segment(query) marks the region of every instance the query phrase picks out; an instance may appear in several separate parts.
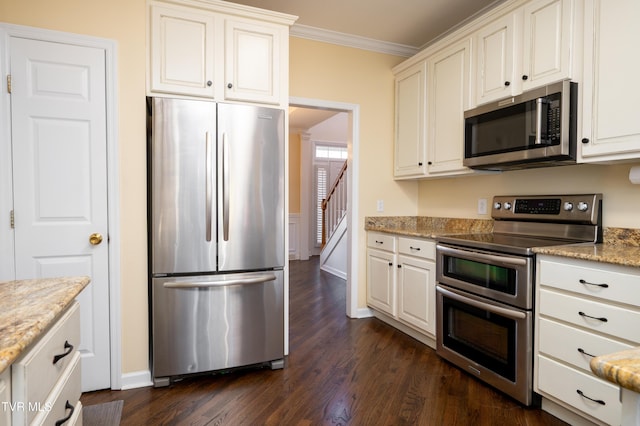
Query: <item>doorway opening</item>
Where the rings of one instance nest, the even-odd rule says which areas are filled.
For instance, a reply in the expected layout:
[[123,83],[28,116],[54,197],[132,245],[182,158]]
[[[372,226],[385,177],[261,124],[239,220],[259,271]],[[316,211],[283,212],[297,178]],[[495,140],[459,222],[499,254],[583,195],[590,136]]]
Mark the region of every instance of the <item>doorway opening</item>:
[[[314,176],[312,157],[313,148],[308,129],[334,115],[344,113],[346,118],[347,176],[346,249],[346,315],[353,318],[358,318],[358,284],[357,257],[358,189],[358,180],[359,160],[358,156],[359,136],[359,105],[314,99],[292,97],[290,101],[290,119],[289,128],[290,134],[296,133],[300,135],[300,187],[299,191],[300,213],[300,230],[297,245],[300,251],[300,259],[307,259],[311,255],[316,236],[312,234],[310,221],[312,217],[313,201],[312,192]],[[315,118],[316,122],[310,121],[305,122],[294,119],[296,109],[304,110],[306,116]]]

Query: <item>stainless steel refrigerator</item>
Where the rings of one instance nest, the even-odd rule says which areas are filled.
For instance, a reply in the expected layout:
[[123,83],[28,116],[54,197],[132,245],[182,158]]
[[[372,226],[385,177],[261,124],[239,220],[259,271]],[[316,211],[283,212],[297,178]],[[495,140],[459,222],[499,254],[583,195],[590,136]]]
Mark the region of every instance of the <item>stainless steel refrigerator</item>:
[[252,106],[179,99],[147,98],[148,127],[149,225],[149,286],[152,372],[155,386],[167,385],[178,376],[265,363],[282,369],[284,353],[284,186],[284,111]]

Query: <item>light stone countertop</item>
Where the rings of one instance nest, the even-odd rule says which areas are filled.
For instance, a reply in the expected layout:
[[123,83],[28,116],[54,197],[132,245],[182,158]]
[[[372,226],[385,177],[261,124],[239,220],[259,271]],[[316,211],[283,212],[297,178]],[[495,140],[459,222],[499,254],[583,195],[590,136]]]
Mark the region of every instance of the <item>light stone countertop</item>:
[[491,232],[493,228],[493,220],[477,219],[442,218],[418,216],[390,216],[386,217],[365,217],[365,230],[397,234],[400,235],[435,239],[437,236],[468,233],[484,233]]
[[63,278],[24,280],[0,282],[0,374],[12,364],[31,343],[37,340],[90,282],[89,277],[65,277]]
[[590,365],[591,369],[597,376],[614,383],[624,388],[640,393],[640,348],[637,348],[595,357],[591,360]]

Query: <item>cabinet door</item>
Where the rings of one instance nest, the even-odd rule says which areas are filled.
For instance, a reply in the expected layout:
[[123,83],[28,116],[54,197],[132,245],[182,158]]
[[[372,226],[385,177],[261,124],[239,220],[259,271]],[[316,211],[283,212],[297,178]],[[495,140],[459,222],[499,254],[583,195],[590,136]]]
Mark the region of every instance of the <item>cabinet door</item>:
[[559,80],[571,77],[571,44],[574,37],[572,13],[572,0],[537,0],[526,4],[524,8],[524,20],[523,71],[521,76],[514,76],[521,78],[523,91]]
[[427,126],[428,130],[427,141],[428,162],[427,169],[429,175],[452,172],[465,173],[473,172],[462,164],[464,157],[464,110],[469,107],[470,52],[471,48],[471,40],[467,39],[431,57],[428,62],[428,98],[427,105],[428,115]]
[[279,27],[249,22],[227,19],[225,25],[225,99],[243,101],[278,104],[280,100],[281,58],[281,48],[282,38]]
[[398,319],[403,321],[433,335],[435,334],[435,263],[405,256],[399,256],[398,261]]
[[396,316],[395,305],[395,255],[391,253],[385,252],[378,250],[368,249],[367,254],[367,302],[370,306],[388,314],[392,316]]
[[413,66],[396,76],[395,89],[395,122],[394,177],[413,177],[424,175],[426,168],[425,150],[426,134],[425,122],[426,118],[426,60]]
[[640,103],[636,100],[640,99],[640,57],[637,53],[637,42],[640,38],[640,2],[636,0],[588,0],[585,9],[585,70],[583,89],[583,128],[581,148],[582,160],[586,162],[631,159],[640,158]]
[[151,6],[150,19],[150,91],[198,96],[214,98],[214,56],[218,53],[214,51],[214,15],[202,12],[193,12],[180,8],[156,6]]
[[476,61],[477,70],[476,85],[476,97],[477,105],[513,95],[520,90],[521,86],[518,81],[514,81],[514,54],[515,32],[518,14],[512,13],[496,20],[479,30],[476,35],[477,54]]

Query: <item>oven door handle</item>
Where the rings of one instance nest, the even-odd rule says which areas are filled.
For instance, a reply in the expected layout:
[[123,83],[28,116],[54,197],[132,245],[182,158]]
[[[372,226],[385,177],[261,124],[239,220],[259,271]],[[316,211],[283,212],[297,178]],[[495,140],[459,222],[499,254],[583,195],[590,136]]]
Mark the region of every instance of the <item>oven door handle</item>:
[[517,320],[526,319],[526,313],[504,308],[491,304],[477,300],[466,295],[461,294],[452,290],[446,289],[440,286],[437,286],[437,291],[449,298],[475,307],[484,310],[509,318]]
[[483,261],[490,262],[494,264],[501,265],[526,266],[527,262],[527,258],[517,257],[510,257],[503,255],[495,255],[477,251],[466,250],[459,248],[454,248],[437,244],[437,248],[439,252],[450,256],[463,256],[470,260]]

